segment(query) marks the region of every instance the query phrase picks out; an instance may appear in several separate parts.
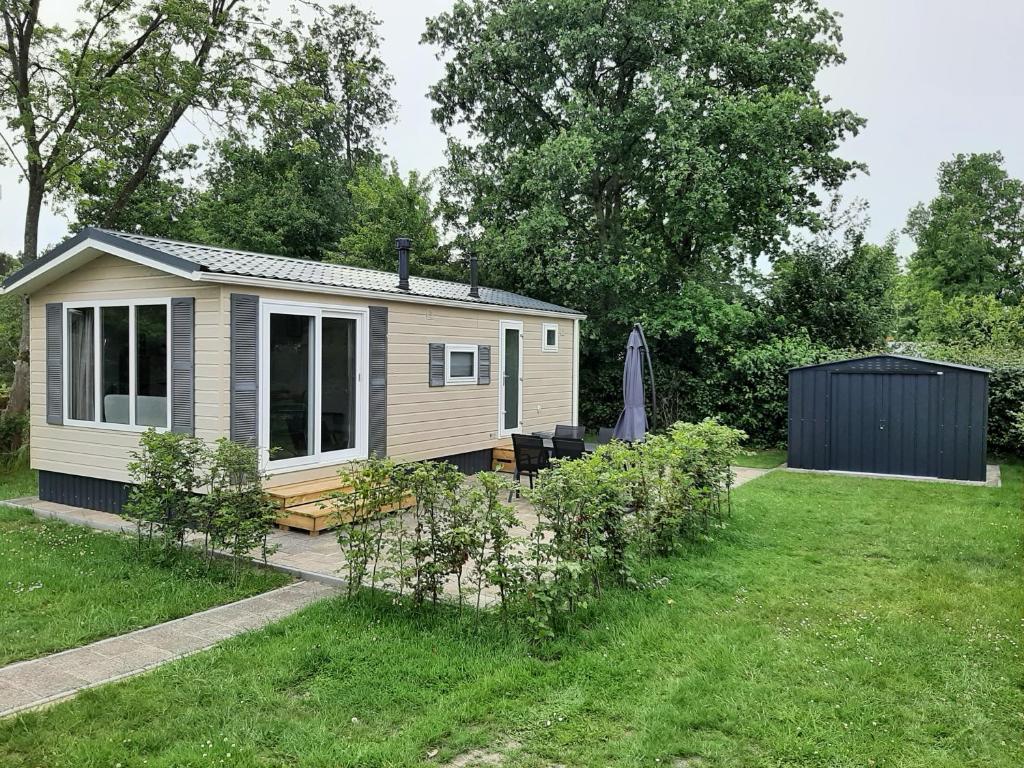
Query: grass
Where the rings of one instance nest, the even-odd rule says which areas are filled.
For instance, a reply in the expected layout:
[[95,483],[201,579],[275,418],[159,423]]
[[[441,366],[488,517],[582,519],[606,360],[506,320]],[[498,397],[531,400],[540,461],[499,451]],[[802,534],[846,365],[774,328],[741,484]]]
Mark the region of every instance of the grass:
[[641,574],[646,590],[609,592],[567,637],[541,649],[530,649],[491,620],[477,626],[468,614],[408,614],[383,597],[325,601],[270,627],[129,681],[86,692],[76,700],[0,723],[0,763],[11,768],[48,767],[295,766],[308,767],[437,765],[471,748],[508,744],[506,766],[822,767],[1009,768],[1024,764],[1021,635],[1021,466],[1006,466],[1002,489],[773,472],[736,490],[733,523],[714,546],[655,563]]
[[776,467],[784,463],[787,458],[786,449],[744,449],[744,452],[737,456],[733,463],[737,466],[755,468],[763,468],[768,469]]
[[[236,582],[227,563],[217,561],[210,569],[192,552],[179,553],[168,563],[158,561],[155,556],[140,553],[134,541],[126,537],[39,519],[24,511],[0,505],[0,665],[82,645],[95,640],[128,632],[249,596],[288,583],[287,575],[254,567],[242,569]],[[27,470],[0,477],[0,499],[35,494],[35,474]]]

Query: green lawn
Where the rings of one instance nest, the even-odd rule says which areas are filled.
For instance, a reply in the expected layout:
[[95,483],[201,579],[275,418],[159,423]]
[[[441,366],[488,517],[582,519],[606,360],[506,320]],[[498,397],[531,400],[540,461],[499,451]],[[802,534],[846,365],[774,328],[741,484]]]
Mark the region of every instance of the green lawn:
[[[183,553],[170,565],[157,563],[153,557],[142,556],[131,538],[37,519],[26,511],[0,506],[0,665],[50,653],[169,620],[270,589],[288,582],[287,575],[254,567],[243,570],[236,584],[226,563],[219,562],[209,570],[194,553]],[[24,471],[0,478],[0,499],[35,494],[35,473]]]
[[738,488],[731,530],[713,547],[655,563],[642,575],[646,591],[608,592],[583,626],[551,646],[535,652],[488,623],[478,630],[469,615],[411,616],[383,598],[320,603],[278,624],[124,683],[87,692],[74,701],[0,724],[0,764],[11,766],[161,768],[214,765],[331,767],[436,765],[469,748],[505,745],[508,766],[825,767],[1015,768],[1024,764],[1021,635],[1021,467],[1005,467],[1002,489],[775,473]]
[[737,466],[768,469],[776,467],[784,463],[788,457],[785,449],[745,449],[745,452],[737,456],[733,463]]

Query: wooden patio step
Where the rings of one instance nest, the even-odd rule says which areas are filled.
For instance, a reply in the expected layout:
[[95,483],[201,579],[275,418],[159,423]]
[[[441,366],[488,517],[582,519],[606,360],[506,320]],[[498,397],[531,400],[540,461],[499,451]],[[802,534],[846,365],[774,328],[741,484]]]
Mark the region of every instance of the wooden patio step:
[[352,490],[350,486],[343,486],[336,477],[316,480],[286,484],[267,489],[267,493],[279,507],[286,509],[311,502],[315,502],[329,499],[335,493]]
[[514,452],[511,447],[497,447],[492,450],[493,470],[498,471],[513,472],[515,468],[515,461]]

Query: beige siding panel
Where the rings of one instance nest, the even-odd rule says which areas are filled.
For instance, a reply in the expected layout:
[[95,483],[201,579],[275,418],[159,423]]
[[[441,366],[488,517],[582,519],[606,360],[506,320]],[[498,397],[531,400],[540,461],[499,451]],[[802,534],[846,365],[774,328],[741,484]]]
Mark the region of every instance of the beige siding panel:
[[[196,435],[210,441],[226,433],[228,421],[222,390],[227,388],[228,363],[225,353],[227,337],[223,328],[221,286],[203,285],[104,254],[41,289],[31,297],[31,356],[34,361],[45,360],[45,303],[62,302],[191,296],[196,299],[196,406]],[[129,481],[127,466],[131,452],[137,448],[140,433],[124,430],[48,425],[45,421],[45,366],[35,363],[31,369],[32,418],[31,460],[33,468],[120,481]]]

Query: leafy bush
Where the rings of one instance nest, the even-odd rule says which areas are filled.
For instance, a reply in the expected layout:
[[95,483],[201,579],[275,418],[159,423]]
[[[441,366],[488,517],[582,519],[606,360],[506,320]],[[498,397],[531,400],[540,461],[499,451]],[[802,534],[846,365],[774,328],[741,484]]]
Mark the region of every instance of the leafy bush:
[[263,489],[263,477],[259,470],[257,450],[221,438],[212,450],[200,439],[187,435],[150,429],[141,436],[139,450],[132,452],[128,467],[134,484],[125,507],[125,515],[136,522],[139,545],[158,546],[167,554],[184,546],[187,534],[192,531],[202,535],[207,560],[216,548],[234,557],[236,577],[239,563],[254,549],[262,544],[264,560],[269,552],[266,539],[277,514]]
[[134,483],[125,508],[125,514],[136,522],[139,541],[161,542],[165,549],[183,547],[186,532],[200,524],[200,509],[197,491],[203,484],[203,466],[207,458],[207,448],[201,440],[184,434],[149,429],[140,437],[140,451],[132,451],[128,469]]
[[[466,585],[475,591],[474,603],[480,607],[485,587],[494,587],[503,618],[518,621],[535,641],[550,638],[567,627],[572,617],[601,595],[606,583],[634,586],[633,565],[638,559],[669,553],[686,541],[710,541],[729,511],[729,493],[733,479],[730,465],[745,434],[710,420],[696,424],[676,423],[668,432],[631,445],[616,441],[579,460],[560,461],[541,473],[534,489],[524,491],[533,504],[538,521],[526,537],[516,532],[522,524],[502,497],[515,487],[505,476],[482,472],[468,489],[462,476],[448,463],[424,462],[405,469],[375,458],[341,475],[352,491],[336,500],[336,509],[350,521],[338,534],[348,562],[350,595],[366,584],[383,583],[398,591],[400,601],[408,589],[414,605],[439,602],[446,587],[453,583],[459,606],[466,602]],[[408,520],[385,520],[386,511],[409,494],[416,496]]]
[[28,459],[28,441],[29,419],[27,413],[11,414],[0,411],[0,471],[6,472],[27,465]]

